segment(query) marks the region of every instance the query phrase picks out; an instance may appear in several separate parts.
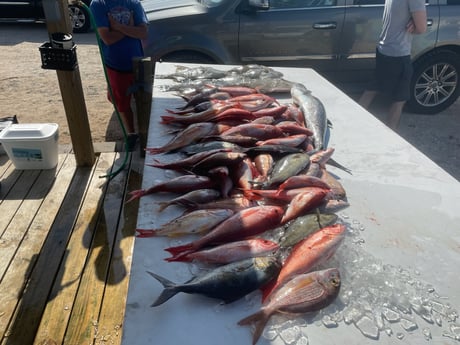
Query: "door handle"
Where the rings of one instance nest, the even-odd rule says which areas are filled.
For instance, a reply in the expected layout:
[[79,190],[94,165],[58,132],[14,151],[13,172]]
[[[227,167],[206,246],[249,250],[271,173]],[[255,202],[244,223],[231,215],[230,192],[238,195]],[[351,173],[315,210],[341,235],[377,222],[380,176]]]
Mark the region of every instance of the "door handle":
[[433,20],[431,19],[427,19],[427,26],[432,26],[433,24]]
[[313,26],[314,29],[324,30],[325,29],[336,29],[337,27],[337,23],[335,22],[332,22],[328,23],[314,23]]

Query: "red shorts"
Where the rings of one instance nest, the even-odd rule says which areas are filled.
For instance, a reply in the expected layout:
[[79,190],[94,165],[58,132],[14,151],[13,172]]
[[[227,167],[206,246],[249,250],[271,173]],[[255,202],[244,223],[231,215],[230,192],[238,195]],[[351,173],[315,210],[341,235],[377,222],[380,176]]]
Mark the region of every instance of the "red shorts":
[[[134,84],[134,74],[130,72],[120,72],[107,67],[107,74],[112,90],[113,95],[118,111],[123,112],[127,112],[131,110],[131,99],[132,95],[128,91],[130,87]],[[113,103],[111,95],[108,89],[108,100]]]

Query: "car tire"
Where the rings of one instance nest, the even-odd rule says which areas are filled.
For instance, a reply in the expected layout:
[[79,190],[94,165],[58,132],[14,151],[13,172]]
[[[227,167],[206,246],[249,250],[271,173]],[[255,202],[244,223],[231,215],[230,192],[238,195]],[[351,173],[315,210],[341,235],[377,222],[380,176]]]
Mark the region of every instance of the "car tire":
[[407,104],[409,112],[425,114],[435,114],[444,110],[456,101],[460,93],[460,55],[450,51],[442,50],[429,53],[418,60],[414,64],[414,70],[411,85],[411,97]]
[[91,24],[90,15],[87,9],[81,6],[77,5],[69,5],[70,17],[72,28],[74,33],[85,33],[91,30]]
[[191,63],[195,63],[210,64],[217,63],[212,58],[204,54],[198,52],[190,51],[183,51],[181,52],[176,52],[168,54],[162,57],[159,61],[166,62],[174,62]]

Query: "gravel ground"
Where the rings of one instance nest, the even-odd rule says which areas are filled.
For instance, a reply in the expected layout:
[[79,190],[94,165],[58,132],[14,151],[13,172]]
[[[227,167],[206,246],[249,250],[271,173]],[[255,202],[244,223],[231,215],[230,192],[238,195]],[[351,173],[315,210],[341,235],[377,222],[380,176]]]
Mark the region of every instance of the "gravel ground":
[[[41,69],[38,47],[47,39],[47,31],[43,24],[0,24],[0,60],[4,62],[0,66],[0,117],[17,114],[22,122],[57,122],[60,126],[60,143],[70,142],[66,120],[55,72]],[[446,171],[460,181],[460,99],[447,110],[435,115],[426,115],[407,113],[403,114],[398,132],[406,140],[417,148]],[[94,33],[74,35],[78,48],[77,52],[80,71],[93,138],[94,142],[119,140],[121,135],[117,121],[114,116],[111,105],[107,102],[104,76]],[[377,99],[369,111],[378,118],[383,118],[387,105]],[[350,94],[355,99],[360,95]]]

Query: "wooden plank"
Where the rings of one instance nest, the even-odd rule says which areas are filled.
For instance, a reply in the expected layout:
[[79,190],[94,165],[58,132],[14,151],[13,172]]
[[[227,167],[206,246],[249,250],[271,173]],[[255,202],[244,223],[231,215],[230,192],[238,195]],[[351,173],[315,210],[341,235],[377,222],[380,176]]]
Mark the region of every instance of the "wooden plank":
[[[25,200],[11,224],[12,232],[22,227],[28,227],[27,234],[18,246],[17,251],[0,284],[0,305],[2,305],[2,316],[0,320],[0,340],[2,344],[10,343],[27,344],[31,342],[16,340],[16,336],[26,334],[34,331],[38,325],[36,311],[42,301],[46,299],[46,294],[43,299],[35,298],[27,298],[31,292],[35,292],[33,280],[29,280],[29,276],[38,257],[49,230],[72,178],[75,167],[75,161],[65,155],[60,155],[58,167],[62,166],[54,180],[54,171],[49,171],[41,174],[33,188],[28,196],[32,200]],[[34,214],[31,203],[35,203],[34,198],[43,193],[46,188],[51,188],[47,193],[31,224],[27,226],[25,217],[28,211]],[[25,324],[21,321],[25,317]],[[28,288],[24,293],[24,287]],[[8,325],[8,331],[4,331]],[[28,327],[19,326],[24,324]]]
[[[91,344],[95,336],[99,315],[111,258],[113,254],[113,248],[117,231],[120,214],[123,204],[123,198],[127,180],[127,171],[123,170],[112,178],[108,184],[103,203],[100,208],[97,224],[94,231],[94,237],[91,246],[89,256],[84,269],[81,279],[84,283],[80,284],[74,304],[63,344]],[[101,157],[107,160],[119,158],[119,155],[112,154],[101,154]],[[119,167],[114,161],[113,171],[117,171]],[[113,301],[115,305],[119,301]]]
[[[38,330],[34,344],[53,343],[62,344],[71,314],[73,305],[82,276],[85,263],[88,258],[88,253],[92,241],[99,208],[104,196],[105,186],[99,177],[106,174],[110,170],[113,160],[107,161],[105,156],[100,155],[87,183],[86,194],[80,198],[82,202],[73,230],[69,234],[69,238],[61,264],[58,271],[57,278],[52,289],[50,298],[45,309],[40,326]],[[87,168],[80,168],[84,170]]]
[[[124,319],[131,266],[131,262],[134,244],[135,229],[137,224],[137,217],[139,200],[136,200],[124,205],[120,219],[115,245],[103,300],[102,307],[95,337],[95,345],[99,345],[112,344],[116,345],[121,344],[122,336],[122,327]],[[142,184],[142,174],[132,169],[130,169],[127,191],[140,189]]]
[[7,193],[4,197],[2,202],[0,205],[0,213],[3,217],[0,217],[0,239],[2,239],[3,235],[19,207],[20,207],[39,174],[39,171],[35,170],[21,171],[15,169],[5,183],[5,193]]

